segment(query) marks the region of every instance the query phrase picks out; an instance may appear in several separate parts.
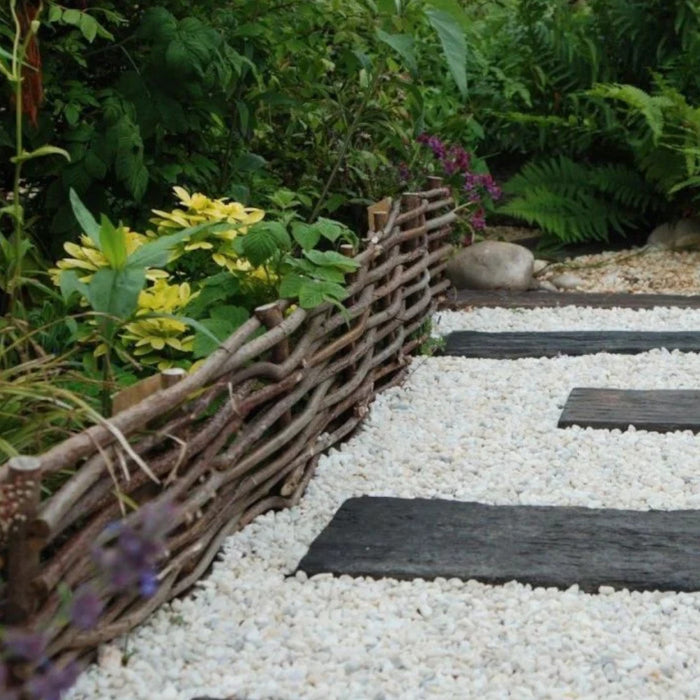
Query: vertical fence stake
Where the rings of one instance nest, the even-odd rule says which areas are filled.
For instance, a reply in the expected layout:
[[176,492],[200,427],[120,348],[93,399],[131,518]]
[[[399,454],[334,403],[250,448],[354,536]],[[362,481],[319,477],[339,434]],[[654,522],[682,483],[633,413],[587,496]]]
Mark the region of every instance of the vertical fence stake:
[[41,473],[41,462],[39,458],[31,456],[19,456],[11,458],[8,462],[9,473],[8,496],[15,504],[14,511],[9,524],[7,553],[7,590],[5,616],[6,621],[11,624],[23,623],[34,611],[35,601],[31,584],[39,568],[40,548],[40,541],[31,537],[29,530],[31,524],[36,517],[40,499]]
[[[254,311],[255,315],[265,326],[269,330],[274,328],[280,324],[284,318],[280,302],[274,302],[258,307]],[[276,364],[282,364],[288,359],[290,354],[289,341],[287,337],[285,337],[271,349],[272,359]],[[282,415],[279,421],[280,426],[286,426],[290,424],[292,420],[292,416],[291,409]]]

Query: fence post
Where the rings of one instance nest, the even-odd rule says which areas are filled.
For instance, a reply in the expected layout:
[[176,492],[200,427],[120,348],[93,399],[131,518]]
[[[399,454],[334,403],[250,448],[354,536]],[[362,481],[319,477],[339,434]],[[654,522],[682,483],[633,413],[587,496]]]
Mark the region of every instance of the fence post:
[[[255,315],[265,326],[269,330],[273,329],[281,323],[284,319],[284,315],[281,307],[280,302],[274,302],[257,307],[254,311]],[[290,352],[289,341],[286,335],[282,340],[271,349],[272,359],[276,364],[282,364],[289,358]],[[292,415],[291,410],[284,413],[279,420],[280,426],[286,426],[290,424],[292,420]]]
[[30,528],[36,516],[40,500],[41,472],[41,462],[39,458],[31,456],[15,456],[8,461],[9,480],[4,489],[8,499],[13,507],[9,522],[7,554],[7,590],[5,616],[6,623],[19,624],[25,621],[34,611],[36,601],[31,583],[38,571],[41,547],[41,541],[31,535]]

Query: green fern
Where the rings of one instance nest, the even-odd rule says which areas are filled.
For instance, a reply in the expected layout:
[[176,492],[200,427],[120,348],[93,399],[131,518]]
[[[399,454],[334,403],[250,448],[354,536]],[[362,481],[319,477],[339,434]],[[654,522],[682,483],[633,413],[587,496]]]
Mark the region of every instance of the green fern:
[[665,95],[651,95],[638,87],[626,84],[599,84],[589,91],[590,96],[621,101],[628,107],[628,114],[642,116],[652,135],[654,143],[658,143],[664,131],[665,121],[664,113],[666,109],[673,106],[674,101]]
[[505,185],[504,191],[514,197],[497,211],[537,226],[566,243],[594,240],[607,241],[611,230],[622,234],[642,221],[644,212],[656,206],[655,195],[639,174],[624,166],[607,164],[592,166],[562,156],[542,161],[529,163]]

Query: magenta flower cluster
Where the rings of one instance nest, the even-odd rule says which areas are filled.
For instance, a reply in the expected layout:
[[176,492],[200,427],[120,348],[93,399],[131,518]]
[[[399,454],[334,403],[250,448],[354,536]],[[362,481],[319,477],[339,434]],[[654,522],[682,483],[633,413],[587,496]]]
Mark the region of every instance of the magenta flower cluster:
[[500,188],[489,173],[483,174],[473,172],[471,168],[472,155],[459,145],[448,146],[437,136],[423,133],[416,140],[430,149],[442,168],[444,175],[451,178],[456,177],[461,178],[461,186],[470,203],[476,205],[470,216],[470,224],[476,230],[483,230],[485,223],[484,197],[488,195],[492,200],[498,200],[502,193]]
[[[104,610],[103,599],[113,594],[136,593],[144,597],[151,597],[157,591],[157,564],[166,552],[166,536],[176,522],[176,508],[169,502],[145,504],[130,520],[113,524],[104,531],[93,551],[93,557],[99,574],[97,583],[84,585],[73,595],[67,612],[72,625],[82,631],[93,630]],[[60,668],[49,661],[46,655],[49,637],[46,632],[28,632],[9,628],[4,631],[0,640],[0,700],[19,700],[24,697],[33,700],[58,700],[76,681],[79,671],[78,666],[72,662]],[[21,687],[11,681],[11,667],[16,664],[29,665],[36,671]]]

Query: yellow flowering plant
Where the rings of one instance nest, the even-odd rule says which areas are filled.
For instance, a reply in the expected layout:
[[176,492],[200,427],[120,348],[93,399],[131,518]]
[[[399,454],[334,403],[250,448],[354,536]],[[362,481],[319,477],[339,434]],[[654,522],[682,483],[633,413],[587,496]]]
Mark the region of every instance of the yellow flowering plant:
[[193,361],[208,355],[231,333],[246,320],[254,307],[283,296],[297,302],[303,308],[312,308],[327,301],[340,305],[345,296],[344,277],[358,266],[354,260],[331,250],[318,250],[318,243],[330,248],[339,242],[357,243],[355,236],[343,225],[323,218],[310,225],[301,221],[292,210],[278,212],[278,220],[265,221],[263,210],[222,199],[213,199],[177,186],[174,190],[179,206],[171,211],[154,210],[153,229],[141,234],[122,226],[115,227],[104,215],[99,225],[72,192],[73,210],[84,231],[79,243],[66,243],[67,257],[59,261],[51,274],[67,299],[77,292],[82,303],[96,312],[99,343],[93,353],[102,360],[105,384],[112,375],[110,365],[112,354],[133,365],[191,367]]
[[262,210],[245,206],[237,202],[230,202],[225,199],[211,199],[200,193],[191,194],[182,187],[174,187],[174,192],[181,206],[170,211],[153,210],[155,217],[150,220],[157,227],[152,236],[166,235],[175,231],[199,225],[206,222],[218,222],[229,226],[222,226],[216,231],[208,230],[202,231],[190,237],[174,248],[171,261],[193,250],[207,250],[216,264],[229,270],[247,272],[251,271],[251,265],[237,255],[231,244],[237,236],[246,234],[251,226],[261,221],[265,214]]

